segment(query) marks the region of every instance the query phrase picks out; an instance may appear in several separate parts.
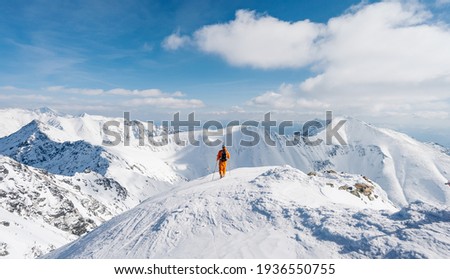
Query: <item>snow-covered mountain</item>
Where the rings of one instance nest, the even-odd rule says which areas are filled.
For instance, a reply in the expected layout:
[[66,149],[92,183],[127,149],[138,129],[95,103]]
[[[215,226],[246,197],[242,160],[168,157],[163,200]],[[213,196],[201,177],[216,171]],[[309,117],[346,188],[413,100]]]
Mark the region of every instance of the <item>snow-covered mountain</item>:
[[[44,114],[38,114],[34,110],[23,114],[39,115],[46,123],[37,120],[33,120],[8,136],[0,139],[0,224],[6,224],[0,233],[0,256],[12,258],[37,257],[82,235],[116,215],[135,206],[148,197],[173,187],[173,182],[182,179],[166,165],[156,160],[147,161],[141,160],[144,164],[139,164],[139,150],[131,150],[123,156],[120,151],[111,149],[107,151],[103,147],[94,145],[82,139],[76,134],[54,125],[61,118],[73,119],[59,116],[46,110]],[[47,233],[54,236],[46,238]],[[76,116],[72,121],[77,122]],[[20,117],[16,114],[15,119]]]
[[[445,151],[432,145],[420,142],[404,134],[392,130],[379,128],[352,118],[345,118],[346,123],[339,132],[348,144],[346,145],[335,144],[327,145],[323,143],[317,146],[308,146],[301,140],[294,146],[286,146],[286,137],[272,134],[272,138],[277,142],[277,146],[270,146],[261,141],[257,146],[248,147],[242,146],[239,142],[249,139],[235,126],[232,133],[232,145],[229,149],[233,157],[229,168],[281,165],[288,164],[305,172],[330,169],[351,173],[364,174],[384,187],[393,202],[399,205],[405,205],[416,200],[421,200],[431,203],[450,204],[450,193],[444,183],[450,179],[450,156]],[[145,146],[140,146],[136,129],[131,130],[131,146],[124,146],[123,142],[115,147],[102,146],[102,142],[109,139],[102,128],[107,121],[114,120],[122,124],[116,129],[119,134],[124,135],[123,119],[114,119],[98,116],[83,115],[75,116],[60,115],[48,109],[32,110],[0,110],[0,115],[4,120],[0,127],[0,136],[6,136],[16,131],[11,131],[11,126],[20,129],[28,123],[24,120],[37,119],[46,127],[44,133],[58,143],[83,141],[104,150],[122,160],[121,168],[115,168],[116,164],[112,164],[108,169],[111,176],[123,167],[124,161],[138,173],[140,168],[143,175],[148,175],[157,180],[174,183],[184,179],[195,179],[211,173],[214,169],[215,157],[218,147],[210,147],[202,144],[198,147],[190,145],[180,147],[170,137],[168,144],[163,146],[150,146],[147,140]],[[325,130],[321,130],[316,138],[326,141]],[[257,130],[259,137],[264,138],[264,130]],[[180,138],[185,139],[189,136],[185,133],[179,133]],[[195,138],[200,140],[202,135],[198,133]],[[335,118],[335,123],[343,119]]]
[[[345,124],[339,132],[345,140],[347,145],[334,144],[325,145],[326,131],[321,131],[314,139],[324,140],[319,146],[309,146],[301,140],[294,146],[286,146],[287,138],[272,133],[272,138],[277,142],[276,146],[269,146],[262,141],[257,146],[246,147],[239,144],[245,137],[236,126],[233,132],[233,143],[229,150],[233,157],[231,164],[231,168],[279,165],[288,164],[305,172],[332,169],[345,172],[365,175],[382,186],[394,203],[399,206],[404,206],[417,200],[421,200],[433,204],[450,205],[450,191],[444,184],[450,177],[450,156],[427,144],[419,142],[404,134],[387,129],[378,128],[358,120],[349,118],[345,119],[338,118],[334,121],[346,120]],[[201,145],[200,149],[196,147],[188,147],[176,157],[173,163],[177,164],[190,161],[195,160],[195,171],[201,171],[201,175],[206,175],[211,168],[216,150]],[[264,130],[259,130],[260,139],[264,137]],[[194,171],[189,170],[183,174],[187,176]]]
[[[182,185],[172,192],[150,198],[139,206],[113,219],[76,241],[44,256],[48,258],[400,258],[446,258],[450,256],[450,211],[418,202],[398,212],[380,186],[361,176],[342,173],[324,172],[306,174],[292,167],[261,167],[235,169],[226,177],[218,181],[211,181],[211,175]],[[360,185],[366,185],[372,192],[356,191]]]
[[69,176],[73,176],[77,173],[91,170],[97,173],[104,175],[109,167],[109,162],[102,154],[104,150],[98,146],[94,146],[86,142],[81,140],[73,142],[57,142],[50,139],[46,132],[50,132],[51,129],[37,120],[33,120],[17,132],[0,140],[0,154],[7,156],[26,165],[44,169],[51,173]]
[[101,175],[93,172],[89,173],[78,173],[72,176],[55,175],[44,170],[25,165],[4,156],[0,156],[0,221],[4,226],[0,231],[1,240],[3,247],[3,256],[18,258],[39,256],[93,229],[107,220],[129,208],[125,201],[128,192],[116,182]]
[[[183,146],[177,145],[173,134],[169,136],[168,143],[161,146],[150,145],[147,138],[144,145],[139,144],[139,133],[136,125],[131,129],[129,147],[123,141],[114,147],[101,144],[110,139],[103,129],[104,123],[114,120],[121,124],[113,129],[124,136],[123,120],[85,114],[78,116],[63,115],[46,108],[35,110],[9,109],[0,110],[0,160],[7,176],[0,181],[0,223],[17,224],[25,228],[41,228],[28,232],[26,245],[16,242],[17,233],[10,224],[2,234],[0,246],[9,251],[7,257],[33,257],[69,241],[94,228],[112,217],[136,206],[146,199],[160,195],[169,195],[173,189],[181,187],[187,181],[193,181],[211,174],[215,167],[215,156],[219,147],[211,147],[202,143],[198,146],[187,145]],[[379,184],[389,199],[397,208],[406,207],[419,200],[438,208],[450,204],[450,188],[444,184],[450,176],[450,157],[445,150],[434,145],[419,142],[405,135],[391,130],[378,128],[354,119],[346,118],[346,123],[339,132],[348,144],[307,146],[301,138],[294,146],[286,146],[287,137],[271,134],[277,145],[270,146],[261,141],[257,146],[248,147],[239,143],[248,140],[237,125],[228,136],[231,140],[229,150],[232,157],[228,163],[231,170],[246,168],[250,173],[252,168],[259,172],[258,167],[289,165],[303,173],[332,171],[364,175],[367,180]],[[81,229],[71,230],[78,226],[75,217],[61,218],[54,223],[53,213],[56,209],[65,207],[70,200],[71,209],[80,220]],[[48,188],[51,183],[51,189],[58,189],[58,202],[43,205],[45,210],[40,209],[39,197],[34,193],[37,188],[46,199],[53,200],[53,190],[40,191]],[[144,135],[153,135],[154,140],[161,141],[162,128],[157,126],[154,131],[145,131]],[[22,213],[9,205],[19,198],[26,210]],[[42,240],[46,230],[58,236],[52,241]],[[100,208],[101,214],[82,201],[87,199]],[[314,138],[325,140],[326,136],[324,128]],[[188,132],[178,132],[177,136],[184,140],[188,138]],[[262,129],[255,129],[261,140],[266,135]],[[201,141],[202,135],[199,131],[194,137]],[[34,210],[43,214],[34,215]]]

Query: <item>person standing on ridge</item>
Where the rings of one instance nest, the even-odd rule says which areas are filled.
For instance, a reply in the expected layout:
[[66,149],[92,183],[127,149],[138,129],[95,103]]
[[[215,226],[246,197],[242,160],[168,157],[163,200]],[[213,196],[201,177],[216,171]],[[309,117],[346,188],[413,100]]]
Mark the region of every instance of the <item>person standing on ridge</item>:
[[222,145],[222,149],[218,152],[216,161],[219,161],[219,170],[220,178],[222,178],[226,175],[227,160],[230,159],[230,155],[225,146],[226,145]]

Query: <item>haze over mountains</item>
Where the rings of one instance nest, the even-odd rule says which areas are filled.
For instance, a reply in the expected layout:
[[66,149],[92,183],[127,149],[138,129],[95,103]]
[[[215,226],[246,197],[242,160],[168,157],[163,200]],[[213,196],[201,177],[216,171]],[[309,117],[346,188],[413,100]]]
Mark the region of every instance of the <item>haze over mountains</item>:
[[[286,146],[287,137],[271,134],[277,146],[269,146],[262,141],[256,146],[248,147],[238,144],[248,138],[237,126],[233,128],[228,177],[219,181],[212,181],[217,147],[178,145],[171,134],[166,146],[139,145],[137,130],[132,130],[130,145],[105,146],[102,142],[111,139],[104,133],[103,124],[112,118],[87,115],[76,116],[62,115],[48,109],[31,110],[3,109],[0,113],[0,213],[0,256],[13,258],[38,257],[83,235],[77,242],[52,253],[47,257],[104,257],[108,258],[127,257],[409,257],[450,257],[449,220],[450,188],[444,184],[450,177],[450,159],[448,150],[437,145],[420,142],[402,133],[376,127],[358,120],[337,118],[332,121],[347,120],[340,132],[347,144],[308,146],[302,140],[295,146]],[[114,119],[122,124],[115,130],[123,135],[123,119]],[[326,139],[325,131],[317,133],[316,139]],[[423,237],[425,245],[415,243],[415,237]],[[179,132],[180,139],[187,139],[188,132]],[[271,249],[276,243],[281,249],[271,254]],[[258,136],[264,138],[264,130],[257,129]],[[383,241],[375,241],[373,237],[380,234]],[[162,134],[162,129],[157,127],[155,134]],[[201,140],[201,133],[195,133],[196,139]],[[406,238],[401,232],[410,232]]]

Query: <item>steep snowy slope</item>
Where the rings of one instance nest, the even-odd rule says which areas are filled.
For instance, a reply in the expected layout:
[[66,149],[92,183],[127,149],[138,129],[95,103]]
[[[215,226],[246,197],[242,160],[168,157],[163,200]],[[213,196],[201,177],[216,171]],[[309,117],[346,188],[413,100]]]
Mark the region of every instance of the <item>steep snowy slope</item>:
[[[324,142],[317,146],[307,146],[301,138],[295,146],[286,146],[286,137],[270,134],[278,145],[270,146],[261,141],[257,146],[247,147],[239,143],[253,139],[242,133],[238,127],[234,127],[232,134],[232,142],[228,142],[232,156],[229,168],[280,165],[289,164],[305,172],[330,169],[352,173],[364,174],[378,183],[385,189],[392,201],[398,205],[405,205],[416,200],[420,200],[433,204],[450,204],[450,192],[448,187],[443,184],[450,179],[450,155],[435,146],[417,141],[406,135],[388,129],[384,129],[350,118],[335,118],[331,125],[335,125],[341,120],[347,121],[339,131],[348,145],[333,144],[325,145],[326,133],[324,128],[314,139],[320,139]],[[37,111],[15,110],[0,110],[3,121],[2,125],[9,128],[25,122],[19,119],[39,119],[48,130],[44,132],[54,141],[60,143],[81,141],[92,144],[96,148],[100,146],[121,163],[109,165],[107,173],[122,184],[126,184],[140,176],[140,182],[150,179],[172,184],[184,179],[194,179],[211,173],[214,169],[215,157],[218,147],[210,147],[203,144],[199,147],[191,146],[177,146],[171,134],[168,144],[163,146],[150,145],[147,137],[143,146],[139,145],[139,134],[135,125],[131,130],[130,146],[125,146],[123,119],[114,119],[99,116],[82,115],[76,117],[58,114],[48,109],[35,110]],[[102,145],[102,140],[111,140],[102,129],[104,122],[115,120],[121,125],[115,129],[122,137],[122,141],[119,145],[112,147]],[[261,128],[257,130],[259,138],[263,140],[265,133]],[[188,135],[183,132],[179,134],[181,139],[187,139]],[[202,134],[196,133],[196,139],[201,140]],[[163,130],[156,128],[155,133],[160,134]],[[7,133],[0,125],[0,133]],[[155,141],[161,141],[161,137],[156,137]],[[121,174],[125,168],[128,174]],[[145,135],[151,133],[146,129]],[[215,137],[222,140],[226,137]]]
[[0,155],[7,156],[23,164],[41,169],[53,174],[72,176],[78,173],[93,172],[111,179],[127,189],[127,203],[130,207],[136,205],[142,200],[160,191],[169,189],[172,183],[181,179],[169,166],[154,156],[149,158],[144,156],[138,148],[111,148],[107,150],[103,147],[93,145],[83,140],[79,140],[74,142],[66,141],[70,134],[36,120],[34,120],[15,133],[0,139]]
[[[450,178],[450,156],[427,144],[419,142],[405,135],[391,130],[378,128],[357,120],[349,118],[344,126],[339,132],[345,140],[348,145],[333,144],[325,145],[326,135],[324,130],[312,139],[322,139],[323,143],[316,146],[309,146],[300,138],[296,146],[287,146],[286,141],[292,140],[274,133],[270,136],[276,142],[276,146],[270,146],[261,140],[258,145],[249,147],[243,146],[240,142],[252,140],[241,132],[240,127],[234,127],[232,134],[232,144],[229,148],[232,158],[229,163],[231,168],[289,164],[305,172],[330,169],[352,173],[363,174],[381,185],[394,203],[400,206],[419,200],[432,204],[450,204],[450,188],[443,184]],[[215,155],[218,149],[202,145],[200,147],[188,146],[167,159],[184,176],[191,179],[210,173],[214,168]],[[258,134],[261,139],[265,136],[263,129],[257,129]]]
[[[34,119],[15,133],[0,139],[0,210],[0,221],[12,225],[2,232],[0,257],[20,258],[38,256],[64,244],[89,231],[116,215],[135,206],[148,197],[173,187],[172,182],[181,179],[166,164],[152,160],[143,164],[134,162],[142,156],[138,151],[133,149],[123,155],[112,148],[110,153],[100,146],[95,146],[83,140],[73,141],[63,141],[70,137],[63,131]],[[18,227],[28,231],[17,233]],[[58,237],[45,238],[47,233]],[[22,236],[26,239],[21,242],[16,240]]]
[[41,252],[47,252],[91,230],[116,215],[131,207],[127,203],[127,190],[113,180],[96,173],[78,173],[71,177],[51,174],[46,171],[25,165],[6,157],[0,156],[0,222],[7,225],[0,231],[1,239],[8,257],[18,258],[38,256]]
[[[413,258],[450,256],[450,238],[447,233],[450,228],[450,211],[431,207],[418,203],[397,213],[380,187],[369,182],[361,176],[328,172],[307,175],[296,169],[287,167],[248,168],[233,170],[225,179],[212,181],[210,175],[178,187],[176,191],[151,198],[135,208],[111,220],[84,237],[45,256],[49,258],[365,258],[404,257]],[[358,197],[340,186],[355,186],[358,182],[373,185],[372,199],[364,195]]]
[[[83,189],[92,189],[87,193],[105,207],[106,214],[97,219],[90,217],[89,213],[78,208],[80,197],[74,198],[71,191],[60,191],[63,200],[70,200],[83,218],[95,220],[93,224],[87,222],[82,231],[89,231],[102,222],[138,204],[148,198],[170,190],[186,180],[194,180],[212,173],[215,167],[215,156],[219,147],[211,147],[201,143],[199,147],[190,145],[180,146],[175,143],[174,134],[169,135],[168,144],[160,146],[150,145],[146,137],[144,146],[139,144],[139,134],[135,125],[131,130],[129,147],[123,141],[116,146],[105,146],[101,142],[112,139],[103,132],[103,124],[113,119],[121,124],[114,130],[124,135],[123,119],[115,119],[99,116],[83,115],[77,116],[61,115],[49,109],[32,110],[4,109],[0,111],[0,137],[0,154],[14,160],[2,156],[2,165],[11,172],[16,169],[14,186],[8,179],[0,180],[0,189],[22,195],[30,209],[40,205],[28,199],[37,185],[47,185],[47,179],[59,187],[74,188],[79,186],[84,195]],[[229,149],[232,157],[228,164],[230,170],[243,167],[277,166],[290,165],[304,172],[330,170],[364,175],[379,184],[398,208],[419,200],[437,206],[450,205],[450,188],[444,184],[450,177],[450,156],[441,148],[419,142],[403,134],[387,129],[381,129],[355,119],[345,118],[347,122],[339,132],[348,144],[343,146],[338,144],[311,146],[306,145],[301,137],[295,146],[286,146],[287,138],[272,133],[271,137],[276,141],[277,146],[270,146],[261,141],[258,145],[247,147],[240,143],[253,139],[241,133],[240,127],[233,127]],[[7,206],[16,195],[0,196],[0,207],[20,218],[25,227],[30,210],[22,214]],[[158,127],[153,133],[147,130],[143,134],[156,134],[154,141],[160,141],[165,130]],[[53,226],[49,233],[56,226],[39,217],[36,224],[42,228]],[[25,251],[10,254],[34,255],[38,253],[30,252],[32,245]],[[315,138],[326,140],[325,130],[321,130]],[[185,131],[175,134],[185,141],[189,137]],[[29,173],[37,173],[39,178],[30,183]],[[259,138],[263,139],[265,134],[262,129],[255,129]],[[65,242],[60,239],[55,240],[54,247]],[[201,141],[202,133],[196,133],[195,138]],[[36,231],[36,237],[30,239],[40,239],[40,232]],[[47,251],[49,246],[42,242],[46,248],[40,250]],[[108,189],[106,198],[102,189]],[[221,140],[225,137],[214,137]]]
[[[322,160],[326,163],[330,163],[329,167],[352,173],[363,173],[384,187],[390,198],[398,205],[403,205],[418,200],[424,201],[429,203],[446,205],[450,204],[450,189],[444,185],[450,175],[450,156],[439,151],[427,144],[422,143],[404,134],[387,129],[378,128],[368,124],[348,117],[347,121],[340,132],[348,144],[347,146],[336,145],[328,147]],[[325,138],[324,131],[319,137]],[[336,123],[341,119],[335,119]]]
[[8,211],[0,207],[0,259],[10,258],[15,259],[32,258],[36,258],[45,254],[71,241],[75,240],[77,236],[67,232],[58,229],[53,226],[43,222],[31,221]]

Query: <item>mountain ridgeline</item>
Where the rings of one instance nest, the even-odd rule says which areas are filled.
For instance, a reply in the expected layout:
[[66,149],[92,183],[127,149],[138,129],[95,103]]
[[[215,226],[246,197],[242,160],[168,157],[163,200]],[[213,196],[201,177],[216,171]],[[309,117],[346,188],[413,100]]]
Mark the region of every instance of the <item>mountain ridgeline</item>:
[[[339,132],[346,145],[336,142],[326,145],[326,129],[318,131],[313,138],[324,141],[315,147],[300,140],[292,146],[286,143],[293,139],[273,132],[269,134],[276,144],[272,146],[261,140],[254,146],[245,146],[239,143],[248,139],[239,126],[234,127],[227,136],[212,136],[211,140],[229,138],[227,143],[231,158],[228,163],[229,173],[222,182],[211,182],[218,148],[204,144],[201,130],[193,133],[200,146],[180,145],[179,140],[188,140],[189,132],[172,131],[167,137],[167,142],[162,141],[165,130],[159,126],[151,131],[138,131],[135,126],[117,145],[105,145],[111,138],[102,127],[111,120],[121,124],[113,130],[120,135],[125,135],[123,120],[85,114],[78,116],[62,115],[50,109],[29,110],[5,109],[0,112],[3,121],[0,125],[0,226],[5,227],[0,232],[0,257],[19,258],[40,256],[82,236],[80,244],[97,247],[99,251],[91,251],[91,257],[122,257],[124,254],[110,254],[93,243],[103,239],[115,225],[134,227],[133,214],[153,216],[142,224],[141,236],[128,231],[136,246],[146,250],[132,251],[126,248],[130,257],[188,257],[187,251],[212,234],[219,236],[215,244],[224,245],[234,236],[243,243],[246,234],[261,230],[260,240],[273,241],[263,235],[282,229],[286,234],[276,234],[275,240],[296,243],[294,251],[277,256],[298,257],[439,257],[448,255],[442,250],[449,245],[448,239],[438,241],[431,250],[415,248],[398,236],[399,249],[390,251],[386,245],[360,252],[348,250],[344,235],[330,235],[305,220],[322,213],[329,217],[342,215],[353,220],[339,219],[350,224],[357,219],[369,226],[370,222],[364,210],[373,210],[373,219],[397,227],[396,220],[405,219],[407,214],[432,214],[439,211],[440,219],[429,224],[428,230],[445,231],[446,227],[435,225],[448,221],[448,212],[445,208],[450,202],[450,188],[444,184],[450,176],[450,157],[447,150],[435,144],[422,143],[404,134],[392,130],[379,128],[352,118],[336,118],[332,122],[346,120]],[[195,257],[270,257],[270,251],[255,242],[252,250],[233,250],[208,254],[200,248]],[[56,257],[87,257],[87,254],[68,248],[52,255]],[[181,225],[180,220],[190,223],[190,216],[200,216],[205,230]],[[333,241],[342,238],[342,243],[336,243],[310,250],[319,241]],[[142,134],[165,144],[157,145],[141,142]],[[242,223],[234,213],[247,215],[250,223]],[[257,128],[253,131],[262,139],[268,134],[263,129]],[[236,208],[235,212],[219,212],[215,207]],[[112,251],[121,245],[112,240],[106,247]],[[430,233],[430,244],[439,236]],[[164,234],[174,236],[167,241],[162,238]],[[376,234],[383,230],[375,227],[371,233]],[[285,199],[286,192],[295,199]],[[294,230],[300,222],[302,230]],[[304,195],[316,198],[304,200]],[[194,201],[194,207],[189,207],[189,201]],[[336,229],[335,225],[330,224],[329,230]],[[324,253],[331,247],[334,253]],[[206,206],[204,211],[200,210],[200,205]],[[117,236],[124,241],[127,237]]]

